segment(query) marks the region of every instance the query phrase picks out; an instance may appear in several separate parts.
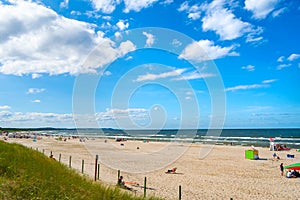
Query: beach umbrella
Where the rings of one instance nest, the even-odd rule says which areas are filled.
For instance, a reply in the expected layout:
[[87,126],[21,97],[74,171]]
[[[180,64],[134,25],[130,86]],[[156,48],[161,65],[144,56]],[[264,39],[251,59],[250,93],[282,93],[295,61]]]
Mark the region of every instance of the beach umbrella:
[[283,167],[287,170],[300,170],[300,163],[296,163]]

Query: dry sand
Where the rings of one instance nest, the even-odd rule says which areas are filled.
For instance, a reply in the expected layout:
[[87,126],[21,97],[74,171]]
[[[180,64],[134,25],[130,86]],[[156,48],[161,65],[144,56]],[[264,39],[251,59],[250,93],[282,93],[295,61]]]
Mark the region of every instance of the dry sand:
[[[59,154],[61,154],[61,161],[69,166],[69,158],[72,157],[72,167],[81,173],[82,160],[84,160],[84,173],[94,179],[95,154],[99,154],[100,158],[100,182],[111,185],[115,185],[117,181],[117,168],[122,169],[121,173],[126,181],[137,182],[141,187],[131,186],[137,195],[142,195],[143,191],[144,177],[147,177],[147,195],[162,197],[166,199],[178,199],[179,184],[182,188],[182,199],[190,200],[197,199],[294,199],[300,199],[299,187],[300,183],[300,178],[294,179],[288,179],[280,175],[279,165],[282,161],[286,165],[300,161],[300,153],[293,150],[286,152],[275,152],[280,156],[280,160],[273,160],[272,157],[273,152],[266,148],[257,147],[261,160],[251,160],[245,159],[244,152],[250,147],[238,146],[214,146],[211,152],[203,159],[199,159],[199,152],[200,148],[208,148],[208,145],[193,144],[188,147],[186,152],[176,160],[169,155],[173,152],[176,153],[188,144],[177,144],[170,146],[166,143],[153,142],[145,143],[138,141],[133,141],[117,142],[109,140],[105,143],[103,139],[92,140],[88,140],[81,142],[77,139],[72,139],[65,141],[59,141],[52,137],[44,137],[35,142],[31,139],[12,139],[10,138],[6,141],[19,143],[37,150],[42,151],[48,156],[52,150],[55,159],[59,160]],[[167,174],[164,172],[173,167],[177,167],[177,174]],[[287,158],[287,153],[296,155],[294,159]],[[133,173],[137,171],[145,171],[141,173]],[[140,161],[135,161],[135,159],[140,159]]]

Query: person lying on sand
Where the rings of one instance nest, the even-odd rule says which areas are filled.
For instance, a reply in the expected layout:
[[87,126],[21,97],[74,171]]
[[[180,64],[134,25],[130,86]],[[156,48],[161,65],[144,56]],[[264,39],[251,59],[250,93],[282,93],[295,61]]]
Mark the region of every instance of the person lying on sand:
[[168,171],[166,172],[164,173],[176,173],[177,168],[175,167],[171,169],[166,170]]

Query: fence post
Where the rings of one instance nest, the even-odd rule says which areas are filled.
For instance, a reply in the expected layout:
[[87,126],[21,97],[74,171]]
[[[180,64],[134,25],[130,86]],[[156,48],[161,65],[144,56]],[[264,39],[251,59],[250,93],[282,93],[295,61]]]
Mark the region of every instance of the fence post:
[[61,162],[61,152],[59,155],[59,162]]
[[84,160],[82,160],[82,175],[84,172]]
[[144,198],[146,198],[146,186],[147,178],[145,176],[144,181]]
[[69,159],[69,168],[71,168],[71,164],[72,156],[70,156]]
[[96,180],[97,176],[96,178],[97,174],[97,169],[98,159],[98,155],[96,155],[95,162],[95,171],[94,178],[95,182]]
[[100,164],[98,164],[97,177],[98,181],[99,180],[100,170]]
[[118,180],[119,182],[120,174],[120,170],[118,170]]
[[179,185],[179,200],[181,200],[181,194],[182,196],[181,189],[181,185]]

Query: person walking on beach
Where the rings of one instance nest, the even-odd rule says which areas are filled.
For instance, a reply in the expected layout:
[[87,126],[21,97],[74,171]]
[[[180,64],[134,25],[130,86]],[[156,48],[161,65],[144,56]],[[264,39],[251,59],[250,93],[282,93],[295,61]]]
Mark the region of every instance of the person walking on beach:
[[283,162],[282,164],[281,162],[280,166],[281,176],[283,176],[284,172]]

